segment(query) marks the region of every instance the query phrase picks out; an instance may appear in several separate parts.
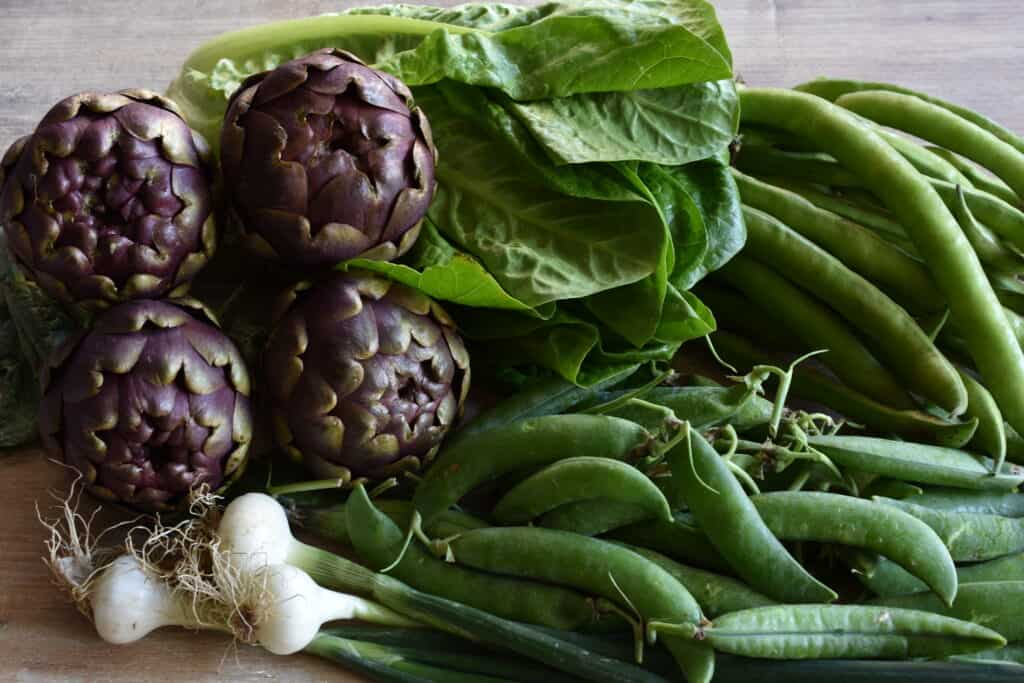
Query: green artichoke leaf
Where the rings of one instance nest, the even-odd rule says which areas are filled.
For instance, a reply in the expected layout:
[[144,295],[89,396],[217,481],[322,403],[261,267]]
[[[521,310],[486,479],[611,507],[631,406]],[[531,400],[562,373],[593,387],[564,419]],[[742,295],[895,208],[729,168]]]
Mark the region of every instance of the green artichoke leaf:
[[33,379],[33,374],[28,363],[21,354],[17,330],[9,314],[5,299],[0,298],[0,448],[8,448],[26,443],[33,439],[36,434],[36,412],[38,404],[38,388]]
[[50,357],[79,328],[74,320],[53,300],[46,295],[11,262],[4,233],[0,230],[0,448],[7,448],[31,442],[37,434],[36,417],[40,394],[39,376]]
[[80,325],[59,303],[46,294],[17,267],[10,260],[5,237],[0,232],[0,286],[8,316],[16,331],[21,355],[35,376],[39,375],[52,356],[71,337],[79,331]]

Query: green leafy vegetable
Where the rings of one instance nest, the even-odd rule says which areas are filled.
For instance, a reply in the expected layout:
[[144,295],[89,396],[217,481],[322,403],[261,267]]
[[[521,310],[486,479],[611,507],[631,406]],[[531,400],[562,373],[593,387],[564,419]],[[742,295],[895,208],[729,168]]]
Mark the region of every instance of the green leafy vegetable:
[[735,87],[731,79],[667,88],[609,93],[596,93],[522,103],[509,100],[507,106],[521,121],[556,164],[581,163],[602,161],[639,160],[672,165],[684,164],[711,156],[730,143],[736,133],[738,111]]
[[430,123],[438,152],[436,195],[417,245],[397,263],[357,260],[345,264],[379,272],[445,302],[474,350],[474,363],[547,369],[579,383],[610,365],[670,358],[681,342],[709,333],[716,325],[710,311],[687,289],[738,251],[746,237],[735,186],[722,158],[738,129],[738,98],[731,76],[731,55],[713,7],[703,0],[585,0],[532,6],[471,4],[448,8],[408,5],[354,8],[340,13],[255,27],[216,38],[191,54],[170,91],[195,126],[215,141],[228,96],[249,75],[325,46],[345,49],[406,81]]

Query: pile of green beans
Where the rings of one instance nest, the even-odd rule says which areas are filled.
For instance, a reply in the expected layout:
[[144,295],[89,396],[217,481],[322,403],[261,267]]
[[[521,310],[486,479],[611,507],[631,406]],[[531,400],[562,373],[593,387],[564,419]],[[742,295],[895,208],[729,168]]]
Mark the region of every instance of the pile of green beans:
[[[535,381],[451,435],[421,480],[372,498],[359,484],[344,503],[295,512],[307,531],[345,543],[365,566],[438,601],[442,615],[425,621],[443,630],[453,658],[433,655],[421,637],[388,635],[408,653],[410,671],[446,665],[498,679],[624,681],[788,679],[1009,680],[1024,678],[1024,466],[1024,160],[1024,140],[975,112],[888,84],[822,80],[791,90],[740,88],[743,121],[734,172],[749,238],[744,250],[695,289],[714,312],[720,329],[709,337],[716,357],[732,365],[727,381],[666,379],[665,368],[629,368],[587,389],[556,379]],[[372,653],[361,634],[338,634],[320,639],[323,657],[353,643]],[[465,632],[465,625],[479,623],[482,637]]]
[[820,348],[829,352],[819,360],[839,382],[797,381],[793,395],[819,402],[831,392],[836,411],[881,434],[942,444],[941,435],[892,418],[894,412],[922,411],[951,425],[978,421],[969,447],[992,457],[997,470],[1005,458],[1022,459],[1007,441],[1024,421],[1024,364],[1019,323],[1024,269],[1024,139],[974,111],[892,84],[821,79],[786,90],[743,88],[741,137],[733,171],[742,197],[750,239],[738,265],[714,275],[712,299],[723,302],[722,326],[768,351],[804,352]]

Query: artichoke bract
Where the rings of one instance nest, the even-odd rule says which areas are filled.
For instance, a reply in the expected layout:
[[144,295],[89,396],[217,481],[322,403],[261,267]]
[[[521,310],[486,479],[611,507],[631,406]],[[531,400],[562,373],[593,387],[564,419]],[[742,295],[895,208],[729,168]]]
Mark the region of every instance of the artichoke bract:
[[64,99],[47,113],[33,133],[16,141],[3,157],[3,183],[0,189],[0,223],[5,229],[10,252],[46,292],[63,301],[79,303],[88,308],[102,308],[124,300],[180,295],[212,255],[216,243],[208,146],[189,126],[171,101],[147,90],[126,90],[116,93],[84,92]]
[[174,510],[185,504],[190,490],[204,484],[219,492],[242,473],[252,434],[249,374],[237,349],[197,302],[182,299],[175,302],[140,300],[121,304],[99,315],[91,331],[63,348],[49,370],[39,416],[41,434],[45,447],[81,473],[87,489],[96,496],[146,511]]
[[407,251],[417,238],[423,217],[433,197],[435,152],[427,120],[413,105],[410,89],[390,74],[371,69],[347,51],[324,49],[246,79],[231,98],[221,133],[221,168],[232,214],[258,253],[291,265],[328,266],[357,256],[390,260]]
[[290,304],[271,335],[264,357],[265,378],[278,444],[317,476],[373,480],[420,468],[430,461],[463,405],[470,383],[469,356],[449,317],[437,304],[416,290],[374,275],[351,271],[312,285],[304,282],[291,290],[285,301]]

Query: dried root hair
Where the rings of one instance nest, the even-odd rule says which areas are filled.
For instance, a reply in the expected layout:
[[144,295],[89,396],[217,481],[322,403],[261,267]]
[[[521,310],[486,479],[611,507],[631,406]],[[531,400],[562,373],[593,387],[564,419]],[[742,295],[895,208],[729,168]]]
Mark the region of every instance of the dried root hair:
[[[231,554],[223,549],[216,531],[220,518],[220,498],[204,486],[191,493],[188,519],[169,526],[158,516],[147,522],[141,517],[119,523],[97,534],[93,532],[97,510],[87,516],[78,511],[83,488],[76,479],[67,497],[52,494],[57,501],[55,518],[47,519],[37,512],[41,522],[50,532],[44,561],[50,569],[56,583],[86,617],[92,618],[90,596],[95,580],[114,560],[123,555],[134,556],[146,573],[167,585],[181,605],[188,605],[188,614],[195,627],[230,632],[239,643],[255,644],[258,626],[272,614],[275,598],[270,592],[264,567],[252,568],[252,563],[232,562]],[[101,541],[112,532],[127,527],[128,531],[123,545],[103,546]]]

